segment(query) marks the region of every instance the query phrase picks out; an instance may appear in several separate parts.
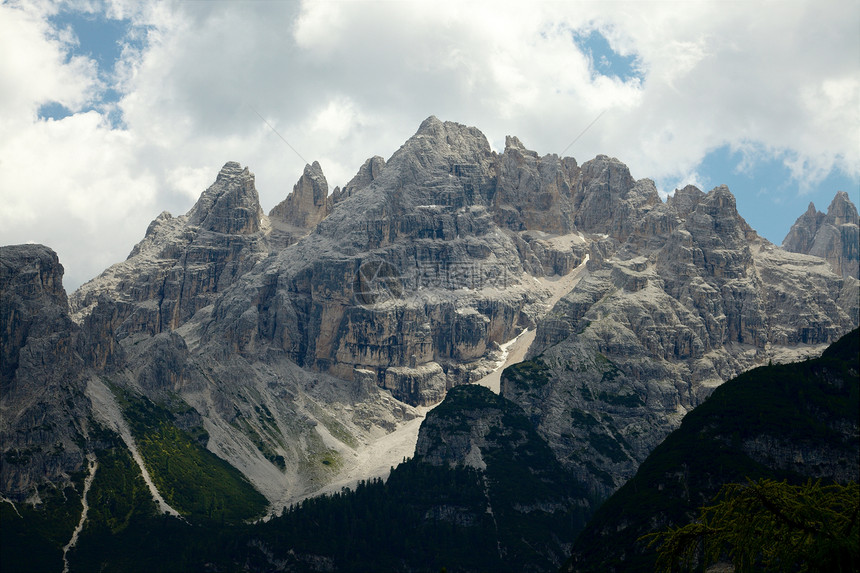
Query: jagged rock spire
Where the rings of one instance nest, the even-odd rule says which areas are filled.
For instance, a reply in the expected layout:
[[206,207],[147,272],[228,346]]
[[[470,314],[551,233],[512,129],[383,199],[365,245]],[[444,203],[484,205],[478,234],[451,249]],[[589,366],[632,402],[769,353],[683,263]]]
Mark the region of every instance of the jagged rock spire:
[[190,223],[211,231],[228,234],[251,234],[259,231],[262,215],[262,210],[259,203],[259,197],[254,184],[254,175],[250,173],[247,167],[243,169],[238,162],[229,161],[221,169],[214,182],[201,196],[188,214]]
[[355,193],[366,187],[376,179],[378,178],[385,166],[385,160],[380,156],[375,156],[366,160],[360,168],[358,172],[342,189],[336,188],[332,194],[332,203],[335,204],[351,196]]
[[783,241],[782,247],[789,251],[818,256],[827,260],[836,274],[860,278],[860,227],[857,210],[846,192],[839,191],[830,204],[826,215],[815,208],[811,202],[806,212],[798,218]]
[[292,192],[287,198],[272,209],[269,214],[270,217],[279,219],[294,226],[304,228],[313,228],[331,212],[332,200],[328,195],[328,184],[319,163],[315,161],[312,165],[306,165],[303,174],[294,187]]

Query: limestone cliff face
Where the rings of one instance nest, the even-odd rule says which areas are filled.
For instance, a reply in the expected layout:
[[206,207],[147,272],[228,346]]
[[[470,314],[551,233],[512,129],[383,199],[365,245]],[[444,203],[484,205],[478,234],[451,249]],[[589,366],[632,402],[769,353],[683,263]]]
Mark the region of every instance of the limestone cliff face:
[[269,214],[270,218],[279,220],[289,225],[304,229],[312,229],[331,212],[332,204],[332,199],[328,194],[328,184],[319,163],[315,161],[312,165],[306,165],[302,176],[294,187],[292,192],[287,198],[272,209]]
[[[634,178],[621,161],[602,155],[581,165],[571,158],[540,157],[511,136],[502,155],[494,152],[478,129],[430,117],[387,161],[371,157],[345,187],[328,198],[328,184],[318,163],[308,166],[290,196],[267,216],[262,215],[252,173],[235,162],[227,163],[194,207],[184,216],[159,215],[126,261],[113,266],[69,297],[74,318],[81,326],[80,356],[91,368],[156,401],[182,400],[193,408],[212,436],[207,447],[239,468],[272,500],[310,492],[336,475],[313,461],[329,450],[349,461],[352,450],[416,414],[409,405],[437,404],[452,387],[483,378],[501,358],[499,346],[527,328],[537,328],[529,363],[502,379],[503,393],[526,411],[564,466],[602,495],[617,486],[685,413],[725,379],[756,365],[816,352],[858,321],[857,279],[834,275],[821,258],[785,252],[760,239],[738,214],[732,194],[724,186],[706,193],[689,186],[663,204],[652,181]],[[550,291],[538,285],[537,278],[568,273],[588,259],[585,277],[550,309]]]
[[0,354],[0,492],[8,498],[19,501],[38,495],[34,488],[48,480],[58,486],[69,483],[70,475],[82,469],[85,453],[81,448],[87,431],[86,420],[89,404],[83,393],[87,373],[78,351],[80,330],[70,318],[66,294],[62,286],[63,268],[54,252],[40,244],[0,247]]
[[846,277],[860,278],[860,221],[857,210],[846,192],[840,191],[836,195],[828,208],[826,215],[816,210],[814,204],[810,203],[808,210],[794,224],[783,242],[783,248],[792,252],[808,254],[824,258],[836,273]]
[[567,234],[573,230],[573,213],[572,194],[580,172],[574,158],[559,159],[555,154],[539,158],[536,152],[527,149],[518,138],[507,136],[504,154],[497,161],[498,178],[494,197],[496,218],[501,224],[515,231],[534,230],[557,234]]
[[127,260],[112,266],[98,277],[83,286],[71,296],[71,307],[79,320],[90,314],[103,296],[114,305],[111,327],[116,338],[122,338],[137,333],[156,334],[178,328],[202,308],[212,303],[222,291],[249,270],[266,253],[265,238],[270,227],[260,207],[252,173],[235,162],[227,162],[211,185],[186,215],[176,218],[165,211],[151,223],[143,240],[135,246]]
[[[502,377],[502,394],[523,407],[564,464],[581,479],[592,484],[597,495],[605,496],[631,477],[642,460],[674,427],[720,383],[756,365],[812,355],[858,324],[858,280],[834,275],[822,259],[785,252],[758,237],[737,212],[734,197],[726,187],[718,187],[706,194],[691,186],[677,192],[667,204],[650,201],[650,193],[636,193],[636,185],[614,172],[610,163],[603,175],[619,187],[593,187],[600,196],[616,196],[621,203],[612,208],[598,208],[587,219],[590,228],[609,234],[613,242],[589,262],[589,274],[539,322],[527,364],[509,368]],[[586,199],[581,204],[600,205],[599,199]]]
[[216,233],[242,235],[250,235],[260,231],[262,215],[258,194],[254,185],[254,177],[247,168],[242,168],[237,162],[227,162],[216,177],[216,182],[204,192],[198,201],[187,214],[189,224]]
[[[284,352],[299,365],[352,381],[358,371],[375,373],[378,385],[391,390],[395,397],[420,405],[438,402],[450,386],[482,376],[496,347],[532,321],[540,298],[523,279],[523,268],[515,238],[497,227],[491,211],[495,182],[493,172],[494,156],[484,136],[475,129],[429,117],[414,136],[402,146],[364,187],[357,183],[351,195],[339,201],[306,238],[262,262],[214,306],[213,321],[205,326],[204,337],[223,339],[219,324],[231,324],[228,334],[231,349],[250,356],[271,345]],[[372,171],[372,160],[365,171]]]
[[357,173],[343,188],[336,187],[332,194],[332,203],[335,204],[351,196],[355,193],[366,187],[376,179],[378,178],[385,166],[385,159],[379,156],[375,156],[366,160]]

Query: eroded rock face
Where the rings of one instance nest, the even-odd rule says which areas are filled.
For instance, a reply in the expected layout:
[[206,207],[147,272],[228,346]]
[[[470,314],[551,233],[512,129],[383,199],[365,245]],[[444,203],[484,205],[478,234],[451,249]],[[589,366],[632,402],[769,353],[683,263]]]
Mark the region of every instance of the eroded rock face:
[[[223,337],[217,324],[231,324],[228,336],[232,350],[251,355],[272,344],[302,366],[351,380],[356,370],[375,371],[379,385],[390,389],[394,396],[414,404],[436,403],[452,385],[473,380],[471,372],[485,363],[490,352],[531,321],[539,298],[523,280],[523,269],[514,238],[495,225],[491,209],[495,183],[492,169],[494,157],[484,136],[476,129],[429,118],[376,175],[364,187],[357,183],[350,197],[341,200],[304,240],[264,261],[215,305],[213,315],[218,321],[205,326],[204,337]],[[373,159],[362,168],[372,173]]]
[[[621,206],[601,211],[610,220],[590,219],[591,228],[609,233],[616,244],[589,264],[590,273],[539,323],[527,364],[509,368],[502,377],[502,394],[522,406],[533,419],[562,462],[584,481],[593,484],[595,495],[606,496],[632,476],[644,457],[678,424],[685,413],[700,403],[720,383],[752,367],[772,360],[780,362],[814,354],[858,323],[858,280],[834,275],[822,259],[785,252],[758,237],[737,212],[734,198],[726,187],[718,187],[706,194],[692,187],[681,190],[666,204],[652,203],[645,192],[633,207],[629,198],[636,186],[618,194]],[[596,187],[595,193],[613,195],[611,190]],[[623,224],[613,221],[626,208]]]
[[41,245],[0,246],[0,357],[0,492],[11,499],[21,501],[35,494],[35,487],[49,480],[59,486],[69,482],[71,474],[82,469],[84,458],[82,437],[86,435],[86,420],[89,404],[83,393],[86,382],[85,364],[78,353],[80,329],[70,318],[66,294],[62,286],[63,268],[54,252]]
[[504,154],[497,161],[497,184],[494,198],[496,219],[500,224],[514,231],[535,230],[557,234],[567,234],[573,230],[573,215],[572,194],[580,173],[574,158],[559,159],[556,155],[548,155],[541,158],[533,151],[527,150],[518,138],[507,136]]
[[269,214],[270,218],[282,221],[292,226],[304,229],[312,229],[330,213],[332,206],[332,200],[328,195],[328,184],[319,163],[315,161],[312,165],[306,165],[302,176],[294,187],[292,192],[287,198],[272,209]]
[[808,210],[794,224],[782,244],[783,248],[789,251],[817,256],[826,259],[836,273],[846,277],[860,278],[860,221],[857,210],[846,192],[839,191],[829,206],[826,215],[816,210],[814,204],[810,203]]
[[379,156],[375,156],[367,160],[360,168],[358,172],[343,188],[336,187],[332,194],[332,203],[335,204],[351,196],[355,193],[366,187],[376,179],[378,178],[385,166],[385,159]]
[[270,228],[260,207],[252,173],[235,162],[227,162],[215,180],[186,215],[175,218],[165,211],[150,224],[142,241],[136,245],[126,261],[112,266],[98,277],[82,286],[71,298],[72,309],[79,321],[91,313],[103,296],[114,305],[110,322],[114,336],[120,339],[139,332],[152,335],[178,328],[202,308],[212,303],[219,294],[251,268],[266,252],[265,237]]
[[248,235],[260,231],[262,215],[259,199],[254,183],[254,176],[249,171],[247,167],[243,169],[238,162],[227,162],[219,173],[214,184],[207,189],[188,213],[188,223],[206,230],[225,234]]
[[[332,448],[349,460],[349,440],[338,443],[339,427],[329,420],[346,417],[345,435],[367,440],[415,414],[407,405],[433,405],[456,385],[478,380],[494,366],[501,345],[527,327],[537,327],[530,363],[502,379],[502,393],[522,407],[564,465],[601,496],[617,487],[684,414],[730,376],[770,360],[782,361],[817,351],[858,321],[857,280],[834,275],[820,258],[784,252],[759,238],[738,214],[733,196],[725,186],[706,193],[689,186],[663,204],[652,181],[634,179],[621,161],[602,155],[579,166],[573,159],[538,155],[510,137],[503,154],[495,154],[479,130],[430,117],[387,162],[371,157],[348,184],[331,197],[319,164],[308,166],[292,194],[267,217],[260,213],[251,173],[230,162],[187,216],[159,215],[128,260],[113,267],[72,296],[72,306],[91,339],[86,355],[99,370],[128,361],[128,386],[162,400],[177,393],[213,428],[209,448],[240,468],[273,500],[286,478],[291,492],[304,491],[327,471],[313,465],[313,453]],[[534,278],[568,273],[588,259],[585,277],[547,313],[548,292]],[[283,422],[275,432],[259,414],[267,410]],[[283,473],[267,457],[281,457],[290,469]]]

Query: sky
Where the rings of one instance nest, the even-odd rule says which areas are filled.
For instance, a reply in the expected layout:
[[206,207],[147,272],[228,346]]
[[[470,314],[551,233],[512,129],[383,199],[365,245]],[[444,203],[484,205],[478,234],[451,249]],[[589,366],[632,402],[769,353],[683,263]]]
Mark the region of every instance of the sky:
[[860,204],[860,1],[769,1],[456,2],[187,0],[183,1],[108,0],[0,0],[0,245],[39,242],[54,248],[65,268],[64,286],[70,292],[128,254],[158,213],[185,214],[227,161],[238,161],[254,172],[262,206],[266,212],[288,195],[307,162],[319,161],[331,188],[346,183],[369,156],[390,157],[429,115],[480,128],[495,151],[502,152],[506,135],[516,135],[531,150],[575,157],[580,164],[602,153],[626,162],[634,178],[653,178],[663,197],[691,182],[705,191],[726,183],[735,195],[741,215],[763,236],[778,245],[811,201],[823,212],[839,189]]

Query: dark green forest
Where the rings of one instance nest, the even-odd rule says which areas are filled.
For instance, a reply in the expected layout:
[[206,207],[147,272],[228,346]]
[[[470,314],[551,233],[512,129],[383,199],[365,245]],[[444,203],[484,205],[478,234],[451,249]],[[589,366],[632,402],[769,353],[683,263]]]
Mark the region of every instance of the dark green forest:
[[[764,366],[748,371],[718,387],[708,399],[685,417],[679,429],[670,434],[644,461],[635,475],[601,506],[577,540],[571,560],[565,565],[567,571],[654,571],[658,551],[643,536],[653,532],[690,523],[726,484],[768,479],[799,485],[811,478],[830,484],[855,471],[860,462],[857,429],[860,424],[860,331],[855,330],[829,347],[821,357],[793,364]],[[804,454],[807,460],[797,463],[793,461]]]
[[[785,480],[789,484],[804,484],[810,477],[832,482],[834,473],[858,463],[856,432],[860,402],[858,379],[858,332],[854,331],[814,360],[796,364],[756,368],[721,386],[670,435],[641,466],[637,474],[602,506],[586,526],[591,511],[584,487],[565,472],[519,407],[481,387],[457,386],[425,420],[454,433],[470,431],[468,412],[496,408],[501,424],[487,433],[486,470],[409,459],[392,470],[387,482],[377,479],[359,483],[355,490],[306,500],[268,521],[252,521],[262,514],[264,500],[239,473],[205,450],[198,430],[185,431],[173,425],[170,407],[123,395],[123,407],[151,473],[170,503],[184,515],[182,519],[157,514],[139,470],[119,437],[105,430],[93,430],[99,467],[88,495],[89,517],[69,560],[71,571],[216,571],[327,570],[350,571],[544,571],[558,569],[558,552],[576,541],[567,569],[587,571],[652,571],[657,552],[643,536],[668,527],[689,524],[724,484],[763,479]],[[41,506],[0,503],[2,572],[62,570],[62,550],[80,516],[83,473],[63,493],[46,485],[40,492]],[[749,455],[751,443],[779,444],[783,448],[821,452],[826,462],[795,465],[775,454]]]

